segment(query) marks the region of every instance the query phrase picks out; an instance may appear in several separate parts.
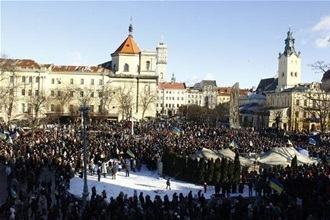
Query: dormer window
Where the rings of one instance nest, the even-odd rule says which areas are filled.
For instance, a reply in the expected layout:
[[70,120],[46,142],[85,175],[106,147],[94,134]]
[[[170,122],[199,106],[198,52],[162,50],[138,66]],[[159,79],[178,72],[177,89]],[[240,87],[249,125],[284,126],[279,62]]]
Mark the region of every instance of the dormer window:
[[126,63],[125,62],[124,68],[124,72],[129,72],[129,65]]

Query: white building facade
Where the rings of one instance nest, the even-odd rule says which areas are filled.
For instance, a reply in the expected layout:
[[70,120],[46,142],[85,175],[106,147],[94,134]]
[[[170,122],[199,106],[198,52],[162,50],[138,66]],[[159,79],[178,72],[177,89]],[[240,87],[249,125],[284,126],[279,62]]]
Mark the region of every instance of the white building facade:
[[17,119],[35,120],[36,118],[72,116],[79,116],[79,107],[85,103],[90,107],[90,115],[93,117],[100,117],[113,118],[119,120],[135,118],[133,119],[139,119],[156,116],[157,89],[159,74],[159,70],[163,79],[166,75],[167,53],[167,48],[165,44],[161,43],[160,49],[156,48],[156,51],[142,51],[141,52],[132,35],[133,29],[130,24],[129,31],[129,35],[116,51],[111,56],[112,60],[97,66],[62,66],[50,64],[40,64],[32,60],[6,59],[0,59],[1,76],[0,83],[0,118],[7,122]]

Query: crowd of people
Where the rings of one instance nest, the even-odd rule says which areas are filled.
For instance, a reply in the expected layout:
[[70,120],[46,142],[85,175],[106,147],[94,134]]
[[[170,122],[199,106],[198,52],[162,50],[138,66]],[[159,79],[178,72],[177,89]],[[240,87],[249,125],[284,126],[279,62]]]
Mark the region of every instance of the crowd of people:
[[[327,219],[330,213],[330,169],[326,161],[329,154],[330,135],[322,135],[319,142],[316,146],[308,144],[308,134],[294,132],[288,133],[269,131],[255,131],[251,129],[231,129],[224,127],[212,127],[174,120],[172,121],[155,121],[135,124],[134,135],[131,135],[132,130],[129,122],[113,123],[115,122],[91,123],[88,129],[88,144],[89,152],[88,161],[89,173],[98,175],[100,179],[109,174],[115,180],[119,167],[124,169],[128,178],[131,170],[139,170],[143,163],[150,169],[156,169],[158,159],[162,157],[165,150],[169,150],[179,155],[187,156],[204,147],[216,150],[226,148],[233,140],[239,146],[238,150],[240,154],[264,152],[274,147],[286,146],[289,139],[294,146],[300,146],[308,149],[311,155],[322,159],[320,164],[309,166],[300,166],[294,170],[290,167],[261,169],[259,173],[254,173],[247,183],[256,193],[256,197],[250,198],[229,198],[224,190],[225,186],[210,199],[205,199],[202,192],[197,195],[190,194],[186,195],[175,195],[171,198],[158,196],[154,198],[143,194],[131,196],[121,194],[114,198],[108,198],[105,192],[98,196],[94,190],[86,207],[82,212],[81,199],[75,197],[68,192],[71,177],[81,174],[83,163],[81,133],[80,124],[74,124],[50,126],[32,131],[11,131],[4,127],[0,129],[1,133],[7,132],[18,134],[12,142],[0,140],[0,164],[7,177],[8,197],[5,203],[0,207],[0,213],[10,219],[79,219],[81,215],[85,219],[153,219],[157,218],[168,219],[246,219]],[[277,193],[269,187],[269,180],[274,177],[282,183],[285,190],[281,193]]]

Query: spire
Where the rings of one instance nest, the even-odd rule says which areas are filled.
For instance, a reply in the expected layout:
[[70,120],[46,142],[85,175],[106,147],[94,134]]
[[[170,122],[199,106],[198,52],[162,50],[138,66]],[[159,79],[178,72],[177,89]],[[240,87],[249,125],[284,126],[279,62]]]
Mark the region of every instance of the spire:
[[132,36],[133,36],[133,32],[132,19],[132,15],[130,18],[130,23],[128,31],[129,31],[129,35]]
[[172,73],[171,82],[171,83],[175,83],[176,79],[175,78],[174,73]]
[[294,47],[295,39],[293,37],[293,32],[291,30],[291,26],[290,26],[288,31],[287,34],[287,38],[285,40],[285,44],[284,53],[282,53],[286,56],[289,56],[294,53],[295,54],[298,56],[300,54],[297,54]]

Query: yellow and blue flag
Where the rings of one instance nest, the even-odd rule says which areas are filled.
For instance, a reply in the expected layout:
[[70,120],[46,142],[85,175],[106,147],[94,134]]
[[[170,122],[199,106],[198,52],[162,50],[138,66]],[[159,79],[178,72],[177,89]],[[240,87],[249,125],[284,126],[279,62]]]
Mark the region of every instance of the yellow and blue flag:
[[282,193],[284,188],[283,186],[277,179],[273,178],[271,178],[269,183],[271,188],[276,191],[280,194]]
[[181,131],[178,127],[173,127],[172,132],[177,135],[180,135]]

